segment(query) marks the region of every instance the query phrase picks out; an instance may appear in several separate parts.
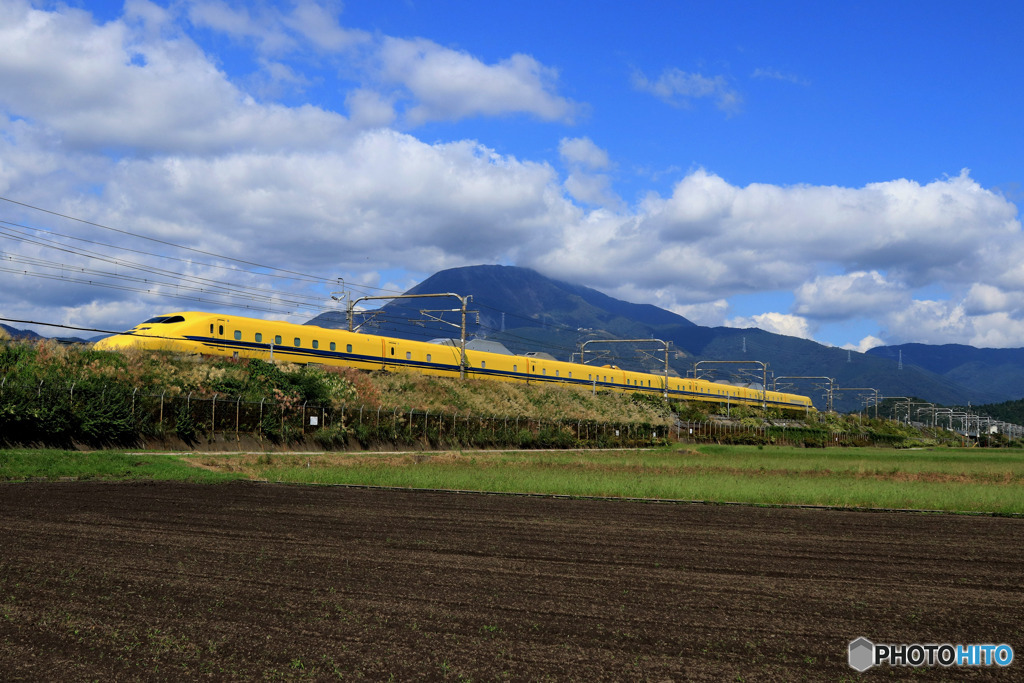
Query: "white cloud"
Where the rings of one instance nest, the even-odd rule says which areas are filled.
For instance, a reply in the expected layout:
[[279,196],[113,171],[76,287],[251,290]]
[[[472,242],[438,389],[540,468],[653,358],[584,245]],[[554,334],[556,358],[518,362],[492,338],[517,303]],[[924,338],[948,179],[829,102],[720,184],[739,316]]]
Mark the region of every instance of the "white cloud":
[[172,41],[148,24],[133,28],[117,20],[97,27],[88,14],[79,11],[45,12],[20,5],[20,12],[8,5],[0,23],[0,83],[0,108],[45,127],[70,147],[91,150],[121,148],[144,152],[208,153],[243,148],[322,148],[324,141],[341,136],[348,126],[343,116],[308,105],[296,108],[258,104],[229,81],[186,36],[176,35]]
[[816,277],[813,281],[803,283],[796,288],[794,309],[797,314],[822,319],[843,319],[864,316],[873,316],[879,312],[905,305],[909,298],[906,288],[899,284],[889,282],[877,271],[858,271],[844,275]]
[[757,68],[752,72],[752,77],[758,79],[776,80],[804,86],[810,85],[809,81],[795,74],[781,71],[773,68]]
[[596,145],[587,137],[581,138],[562,138],[559,143],[559,153],[564,163],[574,168],[584,169],[590,171],[599,171],[608,170],[611,165],[607,152]]
[[349,110],[349,116],[352,123],[362,129],[382,127],[391,125],[396,117],[393,100],[387,98],[375,91],[367,89],[358,89],[350,92],[346,98],[346,104]]
[[446,48],[426,39],[409,40],[385,37],[380,47],[381,77],[387,81],[401,85],[413,96],[415,103],[406,113],[409,123],[416,124],[437,120],[452,120],[481,115],[494,116],[517,113],[530,114],[544,120],[570,121],[574,115],[575,104],[555,93],[557,71],[545,66],[529,55],[517,54],[489,66],[467,53]]
[[1001,312],[1010,312],[1019,310],[1022,300],[1020,292],[1006,292],[994,286],[981,283],[973,283],[963,301],[964,311],[969,315],[982,315]]
[[769,312],[748,317],[737,317],[730,319],[725,322],[726,327],[741,328],[749,328],[753,327],[773,333],[808,339],[812,339],[812,330],[807,320],[799,316],[774,312]]
[[854,351],[861,353],[865,353],[869,350],[876,347],[886,345],[886,343],[881,339],[872,335],[868,335],[862,339],[856,345],[852,344],[844,344],[841,348]]
[[[456,265],[516,258],[525,248],[554,249],[563,223],[577,220],[575,210],[557,191],[557,177],[547,165],[519,162],[494,154],[492,150],[467,142],[427,145],[407,135],[381,130],[362,133],[348,147],[329,153],[243,153],[207,159],[184,158],[123,162],[108,185],[108,194],[128,198],[130,216],[159,216],[170,225],[194,226],[194,239],[205,239],[205,249],[222,253],[248,253],[256,260],[284,259],[318,271],[360,266],[365,259],[423,272]],[[123,224],[127,216],[109,218]]]
[[887,312],[884,317],[888,335],[906,342],[931,343],[967,343],[974,335],[973,320],[964,313],[963,307],[951,301],[913,300],[908,307]]
[[585,204],[617,209],[622,207],[621,200],[612,189],[611,178],[608,174],[597,172],[609,169],[611,165],[607,152],[596,145],[588,138],[563,138],[559,144],[559,153],[562,160],[571,170],[564,183],[565,189],[573,199]]
[[664,101],[675,106],[690,107],[694,99],[709,98],[714,99],[717,107],[721,110],[730,113],[738,111],[742,104],[742,96],[731,87],[723,75],[708,77],[698,73],[685,72],[677,68],[669,68],[664,70],[656,80],[652,81],[640,71],[633,71],[632,82],[635,89],[652,94]]
[[221,32],[239,40],[252,40],[263,54],[279,55],[311,46],[324,52],[338,52],[368,41],[369,37],[365,32],[346,29],[338,21],[341,12],[339,3],[320,3],[303,0],[295,2],[290,13],[281,12],[275,8],[260,4],[230,3],[219,0],[201,0],[187,3],[187,15],[193,25]]
[[[680,315],[699,325],[708,326],[724,326],[729,304],[724,298],[699,304],[686,305],[666,302],[662,307]],[[669,302],[674,300],[673,296],[662,293]]]

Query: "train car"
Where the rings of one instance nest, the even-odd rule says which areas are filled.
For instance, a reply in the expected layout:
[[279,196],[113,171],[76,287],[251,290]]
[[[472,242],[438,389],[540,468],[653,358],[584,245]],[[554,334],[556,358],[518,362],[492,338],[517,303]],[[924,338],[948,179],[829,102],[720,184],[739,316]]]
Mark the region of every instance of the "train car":
[[132,347],[306,364],[314,363],[352,367],[365,370],[410,371],[437,376],[459,377],[463,370],[467,377],[500,381],[557,383],[587,387],[596,390],[634,391],[668,396],[673,399],[811,410],[811,399],[799,395],[741,387],[690,378],[668,377],[663,375],[623,370],[614,366],[599,367],[529,356],[522,356],[467,349],[465,368],[461,362],[461,349],[456,346],[386,337],[284,322],[190,311],[170,313],[151,318],[124,333],[96,342],[95,349],[118,350]]

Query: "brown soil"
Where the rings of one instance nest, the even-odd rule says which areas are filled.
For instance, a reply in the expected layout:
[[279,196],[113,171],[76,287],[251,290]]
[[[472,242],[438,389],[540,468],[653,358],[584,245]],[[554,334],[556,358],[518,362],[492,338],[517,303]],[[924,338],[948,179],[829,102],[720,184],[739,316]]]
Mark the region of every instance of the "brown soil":
[[[1009,643],[1019,657],[1008,669],[930,669],[913,678],[1020,678],[1024,660],[1024,519],[641,503],[391,491],[243,483],[212,485],[68,482],[0,484],[0,680],[363,679],[372,680],[848,680],[861,677],[846,665],[848,642],[861,635],[879,643]],[[866,675],[903,678],[915,672],[884,667]]]

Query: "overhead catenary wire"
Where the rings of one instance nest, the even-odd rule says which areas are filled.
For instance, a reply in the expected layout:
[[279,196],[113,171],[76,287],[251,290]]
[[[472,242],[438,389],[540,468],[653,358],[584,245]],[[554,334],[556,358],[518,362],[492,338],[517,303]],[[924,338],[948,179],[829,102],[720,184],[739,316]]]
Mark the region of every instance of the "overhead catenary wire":
[[[9,261],[33,267],[20,269],[0,267],[0,271],[32,277],[92,286],[177,300],[204,303],[284,316],[300,316],[302,310],[321,311],[325,309],[322,296],[247,286],[122,258],[65,243],[60,240],[182,263],[191,266],[222,270],[234,274],[334,286],[339,280],[233,257],[141,234],[0,196],[4,202],[111,232],[240,265],[245,267],[206,262],[117,245],[6,220],[0,219],[0,237],[108,264],[116,268],[131,269],[151,277],[128,275],[21,255],[7,255]],[[399,292],[380,287],[347,281],[345,287],[357,291]],[[504,337],[532,347],[539,346],[536,339],[505,333]],[[542,325],[559,331],[576,333],[576,328],[549,320]],[[483,305],[488,309],[535,324],[537,320],[491,306]],[[395,330],[413,332],[412,323],[396,321],[384,324]],[[545,348],[571,354],[576,348],[545,344]],[[491,334],[501,332],[489,326],[480,326]],[[82,273],[85,277],[69,276],[73,272]]]

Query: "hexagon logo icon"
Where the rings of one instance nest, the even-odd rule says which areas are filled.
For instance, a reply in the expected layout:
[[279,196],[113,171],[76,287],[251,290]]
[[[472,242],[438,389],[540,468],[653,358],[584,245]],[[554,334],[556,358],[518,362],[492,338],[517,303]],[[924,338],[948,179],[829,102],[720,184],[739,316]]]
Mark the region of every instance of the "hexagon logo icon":
[[860,637],[849,643],[848,660],[850,666],[859,672],[863,672],[873,666],[874,646],[872,642],[863,637]]

